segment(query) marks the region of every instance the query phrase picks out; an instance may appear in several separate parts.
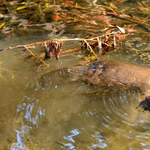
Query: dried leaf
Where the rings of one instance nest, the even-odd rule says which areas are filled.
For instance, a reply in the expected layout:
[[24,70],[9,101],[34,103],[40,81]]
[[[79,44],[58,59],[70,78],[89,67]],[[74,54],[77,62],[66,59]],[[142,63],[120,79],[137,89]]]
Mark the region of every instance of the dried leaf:
[[112,27],[113,26],[109,20],[104,16],[100,15],[102,16],[97,16],[97,19],[99,19],[105,22],[107,25]]
[[89,22],[94,25],[97,25],[96,21],[92,20]]
[[119,40],[123,40],[127,35],[125,34],[123,35],[119,34],[115,34],[116,36]]
[[141,11],[150,12],[150,9],[148,8],[143,7],[139,7],[137,8]]
[[66,4],[73,5],[75,3],[72,1],[65,1],[64,3]]
[[33,21],[31,21],[25,25],[24,28],[28,27],[29,25],[33,23]]
[[85,60],[94,60],[98,57],[96,57],[92,55],[93,56],[87,57],[86,56]]
[[124,34],[125,34],[125,29],[116,25],[117,28]]
[[98,31],[96,30],[90,29],[86,29],[87,31],[96,32]]
[[9,34],[6,39],[7,42],[9,42],[12,37],[12,36],[13,35]]
[[46,3],[46,7],[48,8],[49,4],[50,3]]
[[110,29],[106,31],[106,35],[107,35],[113,30]]
[[0,29],[6,24],[4,23],[3,22],[0,26]]
[[110,3],[110,7],[114,9],[118,9],[117,8],[113,3]]
[[61,19],[59,15],[57,14],[59,13],[54,13],[54,14],[53,18],[52,18],[54,22],[56,22],[60,20]]
[[143,7],[143,5],[139,2],[137,2],[139,6]]
[[11,79],[12,81],[14,78],[14,74],[10,72],[11,76],[12,76]]
[[20,7],[19,7],[15,10],[21,10],[27,8],[27,6],[22,6]]
[[114,33],[114,41],[113,46],[116,47],[116,37]]

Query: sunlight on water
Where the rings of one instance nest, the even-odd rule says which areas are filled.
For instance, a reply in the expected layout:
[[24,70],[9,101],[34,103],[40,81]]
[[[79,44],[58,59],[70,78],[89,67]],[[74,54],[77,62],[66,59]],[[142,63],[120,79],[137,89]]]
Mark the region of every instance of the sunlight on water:
[[29,127],[27,126],[22,126],[21,129],[21,131],[19,131],[15,130],[17,134],[17,143],[13,143],[11,147],[10,146],[10,150],[16,150],[20,149],[27,150],[26,145],[25,147],[25,142],[23,141],[25,141],[24,137],[27,133],[28,135],[29,129]]

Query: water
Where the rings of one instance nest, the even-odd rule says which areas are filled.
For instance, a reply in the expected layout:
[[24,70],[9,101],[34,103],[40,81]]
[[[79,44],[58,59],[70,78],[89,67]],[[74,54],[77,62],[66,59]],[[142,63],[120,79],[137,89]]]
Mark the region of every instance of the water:
[[[1,84],[0,89],[0,142],[1,140],[0,149],[22,150],[31,149],[43,150],[78,149],[85,150],[89,149],[95,150],[104,149],[108,150],[112,149],[117,150],[123,149],[124,150],[150,149],[149,139],[150,135],[149,127],[150,119],[150,112],[142,112],[142,108],[136,109],[140,101],[144,100],[144,95],[136,88],[130,89],[114,87],[95,87],[84,83],[82,79],[78,79],[73,75],[66,72],[67,69],[81,61],[83,56],[82,52],[74,52],[61,55],[57,62],[54,58],[45,62],[50,65],[50,68],[44,67],[39,67],[41,62],[28,58],[29,52],[19,52],[21,49],[13,49],[1,52],[0,59],[0,80]],[[84,30],[88,25],[90,29],[93,26],[83,22],[75,24],[70,21],[46,23],[39,27],[31,24],[26,32],[20,32],[20,26],[15,27],[19,30],[12,32],[10,40],[8,40],[8,34],[5,38],[1,38],[0,49],[5,47],[19,45],[41,41],[51,38],[66,37],[70,38],[75,37],[84,37],[89,30]],[[108,54],[101,58],[105,60],[113,60],[132,63],[133,64],[143,66],[149,66],[149,32],[142,26],[137,26],[138,33],[134,32],[123,41],[116,52]],[[93,1],[88,1],[80,1],[76,4],[89,8],[99,9],[99,5],[105,2]],[[133,15],[140,15],[140,13],[132,10],[136,3],[127,1],[119,5],[121,10],[126,3],[125,11],[130,10]],[[63,46],[63,50],[76,48],[81,43],[75,42],[66,42]],[[44,52],[44,48],[37,46],[37,48],[32,50],[34,54],[39,55]],[[112,19],[113,22],[118,21],[116,25],[123,26],[125,21],[119,21],[116,19]],[[40,30],[33,33],[35,28]],[[91,13],[89,13],[83,11],[86,15]],[[83,10],[76,10],[77,13]]]

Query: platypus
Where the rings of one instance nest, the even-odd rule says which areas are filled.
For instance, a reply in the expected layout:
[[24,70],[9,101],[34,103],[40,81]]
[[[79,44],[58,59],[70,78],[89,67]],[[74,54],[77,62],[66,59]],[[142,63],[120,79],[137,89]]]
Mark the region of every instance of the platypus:
[[104,85],[116,86],[128,88],[135,87],[139,88],[145,95],[145,100],[141,102],[140,103],[137,108],[140,107],[141,107],[145,110],[143,111],[147,110],[150,111],[150,69],[148,68],[141,67],[134,65],[126,63],[119,62],[113,61],[99,61],[94,63],[84,71],[83,78],[83,80],[90,84],[103,86]]
[[[144,100],[137,106],[144,109],[144,111],[146,110],[150,111],[150,69],[148,68],[138,66],[127,63],[120,62],[116,61],[107,61],[103,60],[105,61],[100,61],[92,63],[86,63],[84,62],[85,65],[78,66],[80,65],[69,67],[70,68],[60,70],[60,73],[62,77],[66,78],[66,77],[72,81],[77,80],[81,80],[85,83],[90,85],[90,84],[98,86],[96,88],[109,86],[122,88],[123,89],[130,89],[134,87],[138,89],[140,89],[141,93],[145,94],[145,100]],[[45,77],[41,79],[42,86],[43,85],[48,85],[49,80],[45,80],[48,79]],[[57,75],[53,75],[50,77],[50,81],[52,76],[54,76],[54,78],[58,77],[58,81],[62,79],[58,76],[58,72],[56,70]],[[46,83],[46,84],[43,83],[47,82]]]

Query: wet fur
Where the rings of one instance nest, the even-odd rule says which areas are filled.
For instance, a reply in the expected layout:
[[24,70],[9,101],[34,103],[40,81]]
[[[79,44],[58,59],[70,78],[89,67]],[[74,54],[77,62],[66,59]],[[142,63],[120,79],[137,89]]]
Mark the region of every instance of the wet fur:
[[120,62],[108,61],[100,61],[93,64],[87,69],[85,71],[83,76],[84,80],[85,81],[89,84],[99,85],[102,86],[106,85],[115,86],[119,86],[127,88],[136,87],[142,90],[146,95],[146,96],[145,100],[140,103],[138,107],[140,107],[146,110],[150,111],[150,97],[148,97],[150,93],[149,94],[150,86],[150,69],[129,64]]

